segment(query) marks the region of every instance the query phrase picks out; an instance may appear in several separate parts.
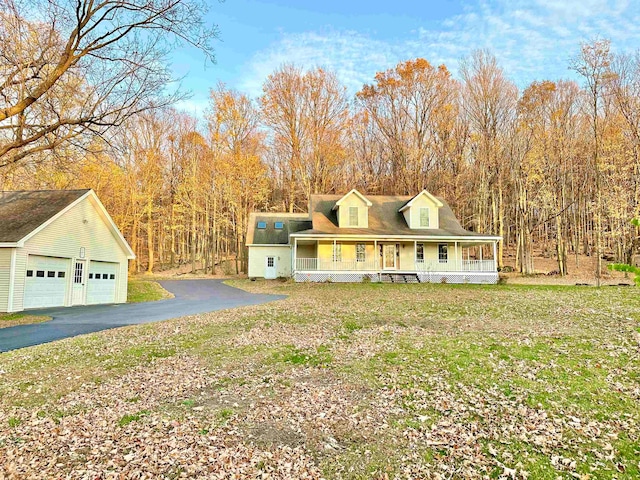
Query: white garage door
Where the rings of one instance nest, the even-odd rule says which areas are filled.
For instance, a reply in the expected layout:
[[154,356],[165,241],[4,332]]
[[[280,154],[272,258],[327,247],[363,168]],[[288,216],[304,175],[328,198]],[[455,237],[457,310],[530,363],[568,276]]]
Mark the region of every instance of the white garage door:
[[30,255],[28,258],[25,284],[24,303],[24,308],[38,308],[58,306],[64,306],[68,281],[70,259]]
[[115,299],[118,264],[106,262],[90,261],[89,272],[87,283],[87,304],[114,303]]

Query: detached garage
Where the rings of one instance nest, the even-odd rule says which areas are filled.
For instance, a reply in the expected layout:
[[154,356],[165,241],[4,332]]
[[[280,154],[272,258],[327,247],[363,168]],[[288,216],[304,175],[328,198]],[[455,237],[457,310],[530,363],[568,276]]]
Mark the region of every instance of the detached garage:
[[37,308],[126,302],[128,274],[128,260],[135,257],[130,247],[95,194],[92,190],[66,190],[62,191],[36,191],[0,192],[0,312],[13,312]]

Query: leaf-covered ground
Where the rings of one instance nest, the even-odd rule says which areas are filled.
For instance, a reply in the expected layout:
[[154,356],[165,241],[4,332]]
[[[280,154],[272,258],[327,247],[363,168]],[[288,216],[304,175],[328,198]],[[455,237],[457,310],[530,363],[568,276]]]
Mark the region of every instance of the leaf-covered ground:
[[640,298],[636,287],[467,286],[463,285],[321,285],[238,281],[234,284],[250,290],[289,294],[287,301],[108,331],[0,355],[0,477],[11,478],[433,478],[639,478],[640,472]]

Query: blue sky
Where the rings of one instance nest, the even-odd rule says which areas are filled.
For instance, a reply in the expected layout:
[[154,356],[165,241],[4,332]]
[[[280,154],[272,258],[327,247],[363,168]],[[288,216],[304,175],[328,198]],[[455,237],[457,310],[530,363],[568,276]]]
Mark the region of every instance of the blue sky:
[[255,97],[259,96],[264,79],[285,61],[306,68],[320,66],[335,71],[352,95],[365,83],[371,83],[376,72],[394,67],[398,62],[418,57],[426,58],[433,64],[445,64],[456,76],[459,60],[478,48],[488,48],[494,53],[507,74],[522,89],[533,80],[576,78],[568,68],[569,60],[578,53],[580,42],[598,37],[610,39],[616,52],[631,52],[640,48],[640,0],[467,0],[414,1],[406,0],[369,1],[335,0],[227,0],[223,2],[209,0],[212,5],[207,20],[218,25],[221,40],[215,43],[217,63],[206,65],[202,54],[195,49],[179,48],[174,51],[172,66],[177,76],[183,76],[182,87],[194,95],[178,106],[190,113],[201,114],[207,103],[209,90],[219,82]]

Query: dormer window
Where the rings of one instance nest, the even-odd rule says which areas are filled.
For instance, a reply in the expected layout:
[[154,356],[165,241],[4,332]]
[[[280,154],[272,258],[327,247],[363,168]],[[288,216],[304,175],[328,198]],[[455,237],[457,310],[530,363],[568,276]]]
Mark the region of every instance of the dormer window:
[[429,207],[420,207],[419,214],[420,229],[421,228],[429,228],[430,226],[430,216],[429,218],[430,211]]
[[356,227],[358,226],[358,207],[356,206],[350,206],[349,209],[349,226]]
[[259,221],[257,224],[257,228],[260,229],[266,229],[267,225],[268,224],[264,221]]

